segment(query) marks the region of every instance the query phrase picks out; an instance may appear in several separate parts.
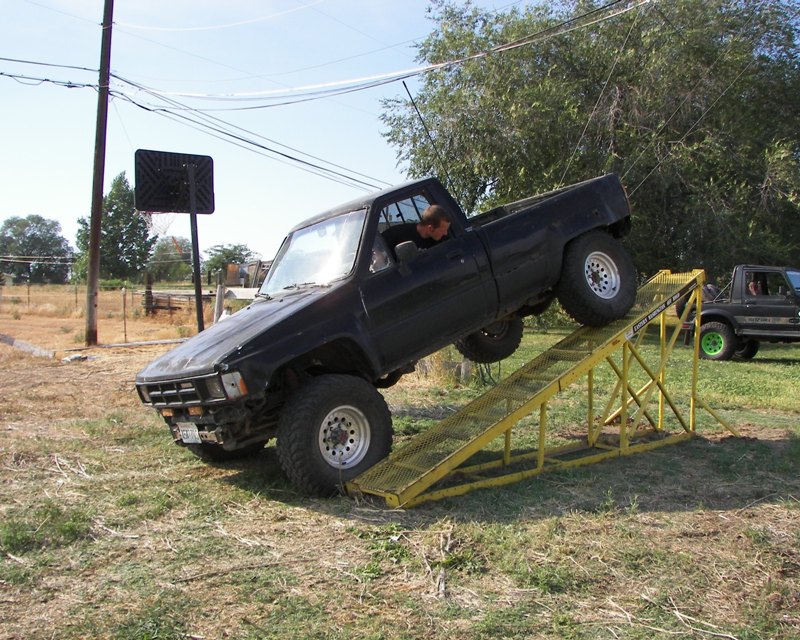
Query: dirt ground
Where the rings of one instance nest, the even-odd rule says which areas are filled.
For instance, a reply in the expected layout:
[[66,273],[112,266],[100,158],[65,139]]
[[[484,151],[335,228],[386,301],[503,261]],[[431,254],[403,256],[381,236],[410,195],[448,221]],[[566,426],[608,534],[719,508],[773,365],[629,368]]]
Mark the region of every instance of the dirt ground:
[[[175,345],[170,341],[178,338],[177,326],[158,319],[145,318],[127,321],[127,332],[119,318],[98,320],[98,347],[87,348],[81,339],[86,325],[84,318],[42,317],[24,315],[17,319],[3,313],[0,317],[0,402],[2,421],[8,429],[34,429],[41,432],[56,431],[52,425],[68,416],[83,416],[87,418],[98,418],[108,413],[110,407],[141,407],[134,386],[135,375],[148,362]],[[139,341],[163,341],[167,344],[135,345]],[[126,332],[130,346],[106,346],[124,342]],[[50,352],[51,358],[30,353],[39,351]],[[87,402],[87,398],[103,398],[102,402]]]
[[[133,385],[137,370],[175,344],[140,344],[146,341],[171,341],[194,334],[192,317],[121,318],[99,317],[98,347],[84,347],[84,318],[0,313],[0,455],[7,491],[1,510],[21,521],[35,517],[46,498],[57,497],[68,514],[91,505],[90,541],[26,552],[4,552],[5,578],[0,579],[0,638],[346,637],[357,638],[576,638],[710,637],[791,640],[798,637],[797,481],[761,465],[740,478],[740,460],[755,454],[790,466],[788,430],[739,423],[742,442],[726,448],[732,436],[721,431],[682,449],[660,453],[661,468],[646,456],[530,485],[409,512],[394,512],[369,501],[329,501],[299,498],[277,475],[273,451],[261,452],[262,465],[204,465],[165,444],[169,437],[138,399]],[[428,417],[443,399],[430,393],[431,384],[411,377],[386,395],[393,412],[403,393],[413,394],[415,412]],[[488,497],[508,504],[509,512],[481,502]],[[30,354],[31,346],[53,353],[47,357]]]

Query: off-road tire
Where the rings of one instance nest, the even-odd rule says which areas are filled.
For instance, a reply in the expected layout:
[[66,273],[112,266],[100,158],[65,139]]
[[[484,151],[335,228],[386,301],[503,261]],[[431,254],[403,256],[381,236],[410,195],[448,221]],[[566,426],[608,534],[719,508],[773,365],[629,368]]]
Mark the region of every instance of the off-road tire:
[[203,460],[213,462],[222,462],[246,458],[254,455],[263,449],[265,442],[259,442],[234,450],[226,450],[220,445],[212,443],[191,444],[185,445],[194,455]]
[[742,361],[751,360],[758,353],[760,345],[759,341],[754,339],[744,339],[737,345],[738,347],[733,356],[734,360]]
[[728,324],[721,322],[708,322],[701,325],[700,334],[700,357],[710,360],[721,361],[730,360],[733,356],[737,347],[737,340],[734,331]]
[[390,412],[382,395],[370,384],[362,378],[346,375],[324,375],[309,380],[291,396],[282,410],[278,425],[277,454],[281,468],[294,486],[309,495],[330,496],[343,489],[343,485],[387,456],[391,447],[393,432]]
[[555,290],[558,299],[565,311],[578,323],[590,326],[602,326],[625,316],[635,301],[637,285],[635,268],[628,254],[620,242],[608,233],[598,230],[592,230],[571,241],[565,248],[560,279]]
[[455,345],[458,351],[466,358],[476,363],[492,363],[500,361],[512,355],[520,345],[524,328],[522,318],[516,315],[510,315],[491,324],[456,341]]

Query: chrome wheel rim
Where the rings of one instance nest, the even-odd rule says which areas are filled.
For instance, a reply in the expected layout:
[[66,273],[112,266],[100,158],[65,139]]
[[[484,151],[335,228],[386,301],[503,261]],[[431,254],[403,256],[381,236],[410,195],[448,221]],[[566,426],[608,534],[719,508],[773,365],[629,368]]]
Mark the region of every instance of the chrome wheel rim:
[[596,251],[588,255],[586,259],[584,271],[587,283],[594,294],[601,298],[606,300],[614,298],[618,293],[620,285],[620,275],[619,270],[614,260],[607,253]]
[[334,409],[325,417],[320,425],[318,437],[318,443],[320,454],[327,464],[334,468],[353,467],[363,460],[369,449],[371,431],[369,421],[363,412],[354,406],[344,405]]

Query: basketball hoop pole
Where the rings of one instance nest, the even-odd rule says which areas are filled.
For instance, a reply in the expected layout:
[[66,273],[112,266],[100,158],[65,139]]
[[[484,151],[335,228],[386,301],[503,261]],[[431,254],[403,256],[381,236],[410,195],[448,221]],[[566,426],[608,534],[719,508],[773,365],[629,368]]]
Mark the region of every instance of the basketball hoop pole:
[[136,180],[135,201],[137,210],[153,213],[157,212],[190,213],[192,249],[192,263],[197,316],[198,333],[204,331],[200,264],[197,219],[197,214],[211,214],[214,210],[213,167],[212,157],[139,149],[135,153],[136,165]]
[[202,295],[199,253],[199,247],[197,223],[196,189],[195,178],[195,173],[196,165],[190,162],[186,166],[188,176],[190,217],[194,282],[198,333],[204,331],[204,325]]

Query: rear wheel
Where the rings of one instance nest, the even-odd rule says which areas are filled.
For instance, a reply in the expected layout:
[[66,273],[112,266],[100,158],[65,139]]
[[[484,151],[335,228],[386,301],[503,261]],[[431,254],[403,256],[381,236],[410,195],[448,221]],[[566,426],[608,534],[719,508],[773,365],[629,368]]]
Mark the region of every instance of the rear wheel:
[[572,241],[565,247],[561,276],[555,291],[559,301],[566,312],[579,323],[590,326],[601,326],[625,316],[635,301],[636,293],[636,276],[633,264],[621,243],[608,233],[598,230],[585,233]]
[[714,360],[730,360],[733,356],[736,350],[736,337],[732,328],[727,324],[720,322],[709,322],[701,325],[700,334],[700,356],[705,359]]
[[281,468],[296,487],[311,495],[332,495],[346,483],[388,455],[392,439],[392,427],[391,416],[383,396],[370,384],[362,378],[344,375],[324,375],[311,380],[294,393],[282,410],[278,428],[277,452]]
[[745,339],[739,343],[738,348],[735,352],[733,357],[737,360],[750,360],[758,353],[760,344],[758,340],[752,339]]
[[524,328],[522,318],[516,315],[510,315],[456,341],[455,346],[464,357],[476,363],[490,363],[497,362],[506,358],[513,354],[519,346],[522,338]]

